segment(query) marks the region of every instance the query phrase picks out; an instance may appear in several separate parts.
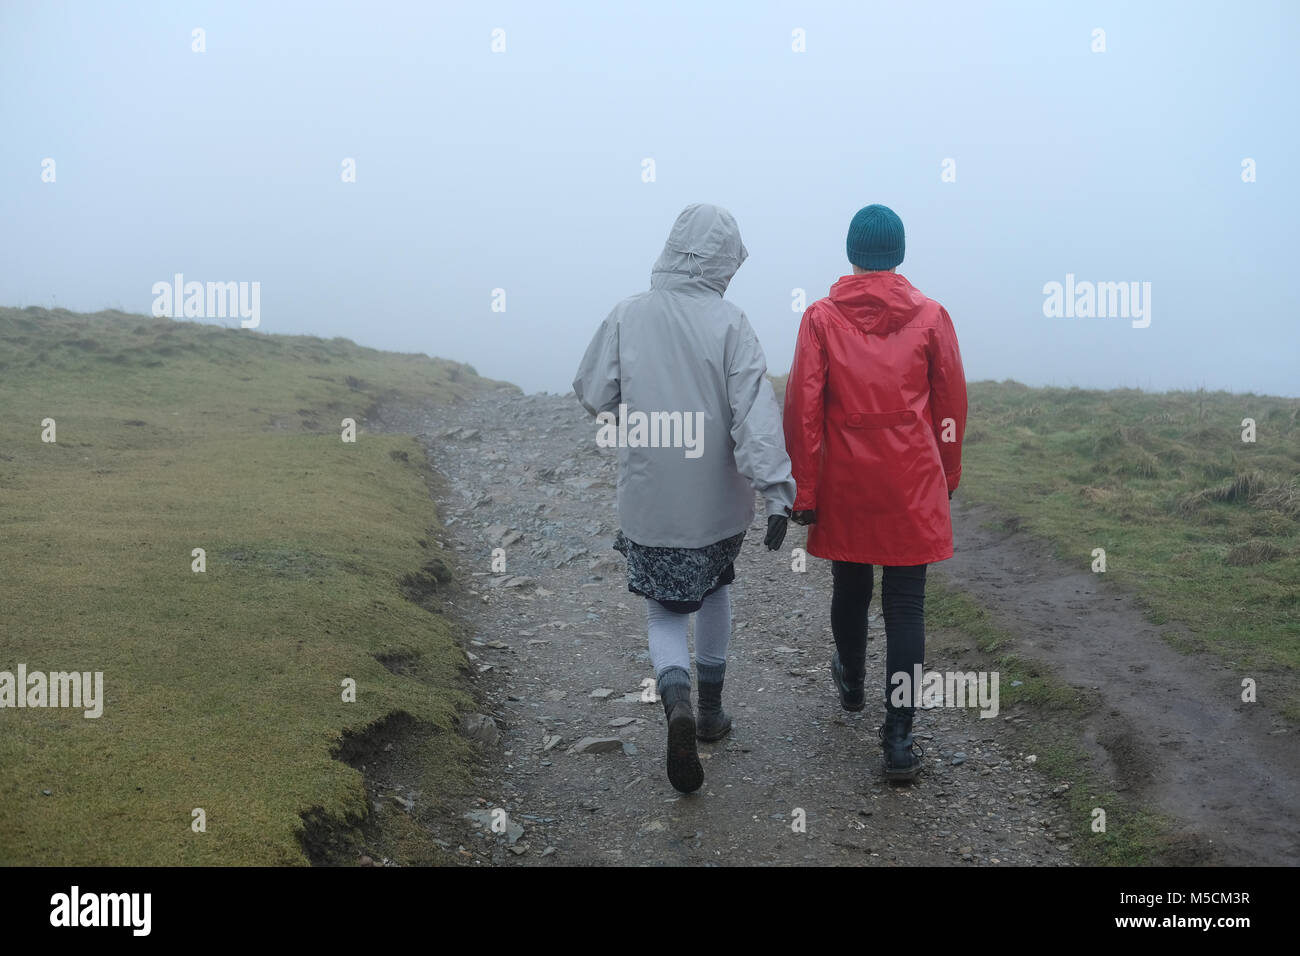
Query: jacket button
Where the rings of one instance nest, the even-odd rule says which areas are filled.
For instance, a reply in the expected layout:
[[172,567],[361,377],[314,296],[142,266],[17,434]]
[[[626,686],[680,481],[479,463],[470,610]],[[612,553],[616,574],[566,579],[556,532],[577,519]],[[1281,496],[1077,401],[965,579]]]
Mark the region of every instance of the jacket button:
[[858,413],[853,413],[848,416],[848,424],[853,427],[859,426],[862,421],[862,416]]

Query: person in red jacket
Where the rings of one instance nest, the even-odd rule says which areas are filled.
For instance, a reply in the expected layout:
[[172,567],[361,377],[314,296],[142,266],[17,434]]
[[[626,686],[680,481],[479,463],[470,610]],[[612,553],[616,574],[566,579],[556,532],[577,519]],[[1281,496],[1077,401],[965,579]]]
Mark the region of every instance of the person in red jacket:
[[895,271],[905,254],[903,223],[889,207],[871,204],[853,216],[846,247],[853,274],[838,279],[826,297],[811,304],[802,319],[785,397],[784,432],[798,492],[791,519],[808,526],[807,553],[833,562],[832,629],[836,646],[830,667],[844,710],[861,711],[865,704],[865,650],[874,565],[882,565],[882,605],[886,635],[886,719],[879,731],[887,779],[911,780],[920,772],[920,760],[912,736],[915,703],[911,679],[924,660],[924,596],[927,565],[954,555],[949,501],[961,477],[961,446],[968,411],[965,378],[953,324],[945,308],[919,291]]

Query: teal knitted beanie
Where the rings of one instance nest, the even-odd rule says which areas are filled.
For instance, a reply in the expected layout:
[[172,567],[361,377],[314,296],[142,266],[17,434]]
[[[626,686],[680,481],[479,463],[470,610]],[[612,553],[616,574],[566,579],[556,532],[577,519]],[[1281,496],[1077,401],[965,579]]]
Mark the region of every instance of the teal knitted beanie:
[[888,206],[873,204],[860,209],[852,219],[847,235],[847,253],[849,262],[865,270],[888,270],[903,262],[905,247],[904,229],[900,218]]

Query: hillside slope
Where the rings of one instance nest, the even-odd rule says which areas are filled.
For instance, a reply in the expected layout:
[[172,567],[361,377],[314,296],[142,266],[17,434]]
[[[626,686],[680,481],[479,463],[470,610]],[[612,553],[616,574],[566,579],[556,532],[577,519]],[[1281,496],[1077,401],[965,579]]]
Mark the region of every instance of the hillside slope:
[[[359,821],[369,809],[362,774],[336,757],[342,742],[392,714],[405,714],[432,730],[425,786],[430,798],[466,776],[467,745],[450,730],[457,709],[468,702],[461,672],[465,659],[428,588],[448,579],[423,455],[410,437],[373,434],[366,426],[367,411],[386,399],[428,404],[460,401],[486,384],[470,367],[424,356],[383,353],[340,339],[280,336],[118,313],[2,309],[0,317],[0,565],[7,588],[0,628],[0,670],[103,672],[102,716],[88,720],[80,709],[0,709],[0,864],[305,864],[306,823]],[[342,441],[344,418],[356,420],[356,442]],[[356,702],[343,700],[345,680],[356,681]],[[412,583],[420,583],[423,606],[407,599]],[[203,549],[206,569],[196,572],[195,549]]]

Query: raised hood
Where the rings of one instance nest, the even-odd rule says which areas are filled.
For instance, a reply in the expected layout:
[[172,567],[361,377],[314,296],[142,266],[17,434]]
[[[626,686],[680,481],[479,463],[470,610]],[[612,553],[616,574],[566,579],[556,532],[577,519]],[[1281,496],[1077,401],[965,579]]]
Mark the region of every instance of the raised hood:
[[693,204],[685,209],[676,220],[663,250],[652,270],[651,287],[689,287],[693,285],[722,295],[748,254],[741,240],[736,220],[726,209],[708,204]]

